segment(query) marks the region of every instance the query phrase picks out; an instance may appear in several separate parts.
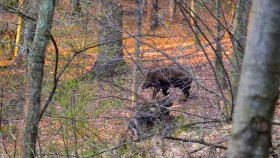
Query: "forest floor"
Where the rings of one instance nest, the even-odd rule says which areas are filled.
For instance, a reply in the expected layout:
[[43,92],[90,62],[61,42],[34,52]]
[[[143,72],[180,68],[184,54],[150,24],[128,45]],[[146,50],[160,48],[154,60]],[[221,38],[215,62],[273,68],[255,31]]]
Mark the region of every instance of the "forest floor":
[[[205,54],[200,47],[194,45],[192,34],[181,17],[174,20],[171,26],[164,23],[154,32],[148,32],[148,19],[144,20],[143,41],[141,48],[141,62],[140,66],[141,72],[138,79],[139,91],[139,103],[163,100],[164,96],[160,92],[155,100],[151,100],[152,89],[143,90],[140,88],[148,71],[161,66],[173,67],[178,68],[178,64],[192,71],[195,80],[190,91],[190,96],[187,101],[182,101],[182,93],[179,89],[171,88],[168,97],[172,99],[171,115],[176,118],[175,123],[177,127],[173,132],[172,136],[189,140],[189,144],[181,141],[161,139],[161,133],[151,139],[146,139],[141,142],[133,142],[131,133],[127,132],[129,120],[137,111],[138,107],[132,107],[131,93],[132,85],[132,70],[134,54],[134,38],[128,38],[123,41],[124,47],[124,58],[127,64],[127,68],[123,74],[100,81],[81,77],[87,75],[95,60],[98,49],[95,47],[78,54],[65,71],[59,82],[57,91],[49,107],[40,124],[39,131],[38,149],[39,153],[64,153],[68,150],[72,155],[77,148],[79,155],[88,155],[100,153],[100,157],[115,157],[111,155],[122,155],[140,157],[168,157],[172,158],[183,157],[224,157],[226,150],[214,146],[218,145],[226,147],[231,126],[230,122],[223,121],[225,117],[219,113],[230,113],[230,107],[226,106],[222,98],[204,90],[198,83],[215,92],[221,94],[217,88],[211,64],[214,65],[215,54],[211,46],[215,48],[215,44],[211,45],[205,39],[201,39]],[[14,65],[0,68],[0,94],[2,118],[2,132],[5,137],[5,145],[9,153],[14,153],[18,143],[19,134],[25,101],[26,75],[24,63],[21,67]],[[56,16],[52,32],[59,46],[59,73],[75,53],[87,46],[91,46],[97,44],[96,26],[91,18],[86,30],[81,21],[69,26],[61,24],[62,13],[58,12]],[[54,63],[54,48],[50,43],[46,53],[46,62],[44,84],[42,102],[45,102],[52,86],[52,79]],[[225,34],[221,42],[224,50],[223,61],[228,72],[230,72],[230,63],[227,59],[231,56],[232,46],[229,36]],[[126,15],[124,19],[124,38],[131,36],[135,29],[135,17]],[[280,144],[279,124],[273,127],[273,144]],[[278,100],[274,122],[280,122],[280,109]],[[226,98],[230,100],[230,88],[222,90]],[[122,145],[125,135],[129,146]],[[66,24],[74,22],[75,18],[66,20]],[[209,25],[212,29],[215,23],[209,19]],[[128,3],[126,10],[130,10],[132,5]],[[0,60],[0,63],[7,62],[11,65],[11,61]],[[117,146],[117,150],[108,150]],[[163,15],[164,7],[159,14]],[[206,15],[203,11],[200,15]],[[206,54],[210,61],[205,58]],[[110,152],[101,153],[106,150]]]

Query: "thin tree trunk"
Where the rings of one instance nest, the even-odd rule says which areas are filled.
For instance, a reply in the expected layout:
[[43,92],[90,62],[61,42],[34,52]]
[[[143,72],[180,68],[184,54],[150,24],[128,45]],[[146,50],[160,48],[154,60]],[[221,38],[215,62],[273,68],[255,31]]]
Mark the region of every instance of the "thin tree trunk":
[[[23,18],[19,16],[18,18],[18,22],[16,34],[16,42],[15,42],[16,44],[14,52],[14,57],[18,56],[19,50],[19,46],[21,41],[21,37],[23,22]],[[23,0],[19,0],[18,4],[21,8],[23,4]]]
[[159,24],[159,19],[158,12],[159,8],[158,4],[158,0],[151,0],[151,13],[150,26],[150,30],[153,31],[157,28],[158,28]]
[[[4,90],[5,89],[1,88],[0,95],[0,129],[2,129],[2,118],[3,112],[2,114],[3,108],[3,103],[4,105],[3,101],[4,93],[3,94]],[[4,141],[4,137],[1,130],[0,133],[0,147],[1,145],[0,149],[2,150],[1,154],[1,158],[5,158],[5,154],[6,156],[5,151]]]
[[269,148],[271,144],[271,137],[272,119],[273,119],[276,102],[279,94],[280,68],[280,18],[280,4],[279,0],[255,0],[253,4],[251,15],[252,17],[250,21],[248,39],[246,47],[244,61],[242,67],[241,79],[237,99],[237,104],[234,112],[233,125],[231,133],[231,139],[229,143],[228,158],[244,157],[249,158],[253,157],[256,158],[264,158],[268,157]]
[[197,27],[196,24],[196,16],[197,12],[196,14],[197,7],[196,0],[191,0],[191,18],[192,16],[191,20],[191,24],[193,28],[194,32],[194,34],[193,38],[196,45],[197,45],[199,44],[198,35],[199,32]]
[[135,37],[135,51],[134,60],[133,75],[132,93],[132,106],[136,106],[138,101],[137,97],[138,89],[138,81],[139,75],[138,73],[139,59],[141,51],[140,49],[141,41],[141,37],[142,31],[141,33],[142,25],[142,21],[144,5],[144,0],[139,0],[138,3],[137,12],[138,10],[137,23],[137,35],[139,35]]
[[122,21],[123,13],[121,4],[113,2],[115,0],[102,0],[101,3],[102,12],[100,21],[99,22],[98,39],[98,43],[101,44],[99,47],[97,59],[93,67],[92,68],[91,72],[98,77],[110,76],[117,74],[122,71],[125,65],[125,62],[123,58],[123,54],[122,47],[123,47],[122,40],[122,25],[123,27]]
[[176,7],[175,0],[170,0],[169,13],[169,22],[170,24],[173,20],[175,16],[176,12]]
[[233,51],[231,59],[233,64],[231,70],[231,79],[233,95],[233,101],[234,101],[233,105],[235,105],[236,95],[237,97],[238,86],[240,78],[241,66],[244,54],[245,47],[246,43],[247,30],[248,20],[249,10],[250,4],[250,0],[238,0],[236,4],[235,10],[234,29],[235,31],[234,36],[236,40],[234,40],[233,47]]
[[[3,40],[3,37],[6,32],[8,27],[8,23],[6,22],[0,22],[0,40]],[[4,43],[1,43],[0,41],[0,52],[2,53],[4,50]],[[0,18],[2,19],[3,15],[0,14]]]
[[[220,84],[222,89],[226,88],[227,87],[227,83],[226,79],[225,72],[222,61],[222,53],[221,38],[222,29],[221,25],[219,21],[216,21],[216,39],[217,37],[216,44],[216,53],[215,66],[217,73],[218,77],[217,79]],[[220,20],[221,18],[221,13],[222,15],[220,8],[221,10],[221,0],[216,0],[216,18]]]
[[45,51],[50,35],[52,25],[52,21],[54,12],[54,6],[55,2],[52,0],[44,0],[41,5],[39,16],[32,49],[28,56],[29,63],[28,64],[28,90],[27,88],[28,94],[27,101],[26,105],[24,109],[24,119],[21,144],[22,145],[21,158],[34,158],[36,155],[36,142],[38,134],[38,129],[40,112],[41,96],[43,76],[43,72],[45,55]]

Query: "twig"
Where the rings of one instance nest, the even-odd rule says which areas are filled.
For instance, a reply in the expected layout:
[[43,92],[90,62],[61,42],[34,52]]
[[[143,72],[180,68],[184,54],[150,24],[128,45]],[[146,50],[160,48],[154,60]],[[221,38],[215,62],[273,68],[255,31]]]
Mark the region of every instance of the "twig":
[[50,38],[54,46],[55,50],[55,65],[53,79],[53,86],[48,98],[48,99],[43,106],[42,110],[41,111],[39,116],[39,120],[41,119],[50,102],[51,102],[53,96],[56,90],[58,81],[60,79],[57,76],[58,67],[59,57],[59,52],[57,44],[53,36],[51,34]]

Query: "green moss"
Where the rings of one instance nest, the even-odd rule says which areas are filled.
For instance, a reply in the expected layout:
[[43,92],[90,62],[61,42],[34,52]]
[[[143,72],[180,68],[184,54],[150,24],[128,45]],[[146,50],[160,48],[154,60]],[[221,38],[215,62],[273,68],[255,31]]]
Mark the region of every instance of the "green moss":
[[176,118],[177,118],[177,122],[180,123],[181,122],[185,122],[185,116],[183,114],[179,114]]

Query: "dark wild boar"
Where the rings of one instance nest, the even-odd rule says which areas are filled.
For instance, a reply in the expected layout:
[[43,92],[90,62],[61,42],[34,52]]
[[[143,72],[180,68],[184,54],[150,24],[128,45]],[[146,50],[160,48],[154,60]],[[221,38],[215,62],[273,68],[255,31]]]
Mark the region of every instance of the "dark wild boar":
[[186,74],[182,71],[172,68],[163,67],[153,71],[148,72],[146,79],[142,86],[142,89],[146,89],[150,87],[152,87],[154,88],[152,98],[155,98],[158,92],[162,89],[162,93],[166,96],[168,95],[168,90],[171,86],[180,88],[185,96],[187,98],[189,95],[189,91],[191,87],[192,79]]

